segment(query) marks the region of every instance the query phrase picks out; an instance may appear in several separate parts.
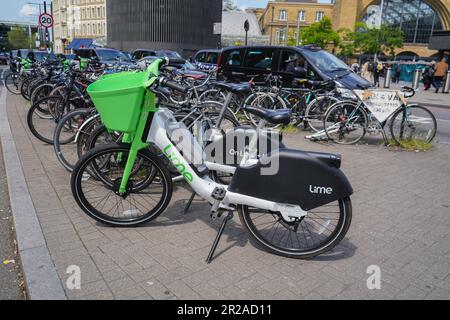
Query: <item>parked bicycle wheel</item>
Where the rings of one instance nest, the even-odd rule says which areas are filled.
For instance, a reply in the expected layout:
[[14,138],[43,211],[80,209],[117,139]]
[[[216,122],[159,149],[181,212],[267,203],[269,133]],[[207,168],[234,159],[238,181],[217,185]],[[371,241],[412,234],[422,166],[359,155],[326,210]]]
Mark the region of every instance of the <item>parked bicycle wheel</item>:
[[31,104],[33,104],[37,101],[49,96],[50,96],[51,92],[53,89],[53,85],[49,83],[43,83],[34,88],[30,96],[30,100]]
[[319,96],[310,103],[307,108],[305,114],[305,123],[315,132],[319,132],[324,130],[324,118],[327,111],[331,106],[339,101],[337,98],[330,96]]
[[27,100],[30,100],[30,98],[28,94],[29,92],[30,85],[32,81],[32,79],[33,78],[29,77],[23,80],[21,84],[20,91],[23,98]]
[[77,109],[65,115],[58,124],[55,130],[53,142],[55,152],[59,162],[70,172],[78,161],[79,157],[77,145],[77,141],[81,139],[85,135],[90,133],[86,130],[80,130],[91,115],[92,111],[88,109]]
[[309,211],[305,217],[298,221],[293,222],[285,221],[280,213],[262,210],[245,206],[239,206],[239,215],[242,225],[246,227],[252,237],[258,242],[267,250],[278,255],[293,258],[306,259],[314,257],[329,251],[337,245],[345,236],[350,226],[352,218],[352,207],[350,198],[344,198],[334,203],[322,206],[313,210]]
[[[135,166],[127,186],[127,192],[120,196],[118,192],[130,150],[130,146],[125,144],[110,144],[101,146],[90,151],[81,159],[74,169],[71,180],[72,191],[76,201],[86,214],[100,222],[108,225],[128,227],[141,225],[155,219],[165,210],[171,199],[173,187],[171,177],[166,167],[161,163],[159,159],[146,150],[141,150],[138,154]],[[95,171],[94,177],[89,171]],[[147,180],[145,184],[141,182]]]
[[[269,93],[258,93],[253,101],[249,104],[256,107],[260,107],[266,109],[272,110],[283,109],[287,108],[287,104],[282,97]],[[253,126],[257,127],[261,119],[257,116],[249,113],[248,116]],[[274,126],[267,124],[268,127],[277,127],[279,126]]]
[[65,113],[77,108],[71,101],[64,103],[64,99],[60,97],[48,97],[38,101],[32,105],[28,112],[27,121],[29,128],[34,136],[40,140],[48,144],[53,144],[54,133],[57,125],[60,120]]
[[365,111],[352,101],[343,101],[332,106],[325,115],[324,124],[325,131],[328,138],[336,143],[348,145],[357,143],[365,136],[368,125],[368,117]]
[[417,105],[409,105],[397,111],[392,118],[390,128],[391,135],[397,144],[403,147],[406,147],[412,143],[419,144],[427,144],[432,142],[436,135],[437,131],[437,122],[435,117],[431,111],[424,107]]
[[20,88],[20,77],[18,73],[10,73],[4,78],[6,88],[9,92],[15,95],[19,95],[21,93]]

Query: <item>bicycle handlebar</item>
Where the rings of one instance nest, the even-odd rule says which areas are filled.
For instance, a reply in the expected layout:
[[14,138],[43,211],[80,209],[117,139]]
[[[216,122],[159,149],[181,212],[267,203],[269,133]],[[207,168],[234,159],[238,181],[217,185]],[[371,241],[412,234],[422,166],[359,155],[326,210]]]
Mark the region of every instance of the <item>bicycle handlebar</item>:
[[187,93],[189,90],[189,88],[187,88],[181,85],[176,82],[165,77],[160,77],[159,81],[159,85],[161,86],[170,88],[176,91],[178,91],[182,93]]

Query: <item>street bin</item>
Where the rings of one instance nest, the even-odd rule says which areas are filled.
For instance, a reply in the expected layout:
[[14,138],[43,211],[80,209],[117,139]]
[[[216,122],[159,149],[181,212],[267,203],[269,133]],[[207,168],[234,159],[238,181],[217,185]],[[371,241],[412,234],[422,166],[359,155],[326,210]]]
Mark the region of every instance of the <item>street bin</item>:
[[392,72],[392,68],[390,67],[388,67],[386,71],[386,73],[384,81],[384,88],[390,88],[391,82]]
[[413,78],[412,87],[413,89],[417,90],[419,88],[420,82],[422,75],[422,70],[418,68],[418,69],[415,70]]

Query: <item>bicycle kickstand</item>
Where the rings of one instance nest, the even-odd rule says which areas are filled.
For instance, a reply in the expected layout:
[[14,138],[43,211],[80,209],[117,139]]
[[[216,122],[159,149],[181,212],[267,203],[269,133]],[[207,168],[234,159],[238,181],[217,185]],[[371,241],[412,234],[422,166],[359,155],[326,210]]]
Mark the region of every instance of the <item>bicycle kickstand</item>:
[[187,214],[189,210],[196,195],[196,194],[197,193],[193,192],[185,207],[183,211],[184,214]]
[[220,228],[212,246],[208,256],[206,260],[206,263],[209,264],[212,262],[214,254],[216,250],[221,237],[228,222],[228,221],[233,219],[234,213],[233,211],[228,211],[227,215],[225,216],[223,220]]

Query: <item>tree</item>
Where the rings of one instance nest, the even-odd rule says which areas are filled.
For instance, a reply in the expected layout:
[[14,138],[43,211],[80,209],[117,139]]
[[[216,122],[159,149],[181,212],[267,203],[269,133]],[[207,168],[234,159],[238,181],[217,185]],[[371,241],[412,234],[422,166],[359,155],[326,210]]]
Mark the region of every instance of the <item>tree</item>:
[[[324,17],[321,21],[314,23],[307,27],[302,28],[300,32],[300,40],[302,45],[313,44],[319,46],[324,49],[338,46],[340,42],[340,37],[339,33],[332,28],[332,22],[328,17]],[[289,34],[288,43],[290,45],[296,45],[296,32],[294,29],[293,32]]]
[[351,31],[350,29],[344,28],[337,31],[340,35],[339,52],[339,56],[340,56],[344,58],[349,58],[359,53],[360,48],[356,48],[354,39],[355,37],[355,32]]
[[380,29],[374,28],[370,28],[364,23],[358,23],[356,26],[356,30],[353,35],[354,39],[354,47],[361,52],[368,54],[375,54],[388,53],[393,56],[395,53],[395,49],[403,47],[404,41],[404,36],[403,32],[400,28],[387,25],[381,25]]
[[31,37],[21,28],[17,28],[19,27],[13,29],[7,33],[8,41],[12,49],[32,48],[34,46],[33,43],[33,37]]

